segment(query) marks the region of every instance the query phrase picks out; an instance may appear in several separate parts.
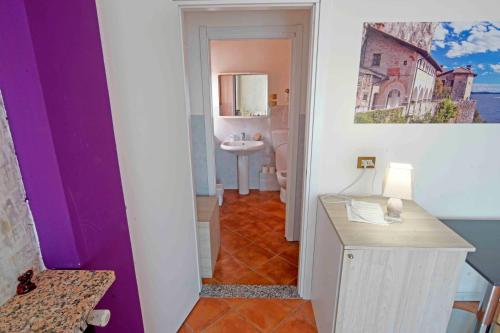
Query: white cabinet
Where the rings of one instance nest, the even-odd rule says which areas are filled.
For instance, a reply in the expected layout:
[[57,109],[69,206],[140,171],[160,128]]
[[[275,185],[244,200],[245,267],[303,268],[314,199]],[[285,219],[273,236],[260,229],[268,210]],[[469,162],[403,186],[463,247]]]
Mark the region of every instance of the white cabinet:
[[333,328],[337,311],[337,304],[344,251],[343,246],[335,230],[331,224],[325,210],[319,204],[316,228],[316,235],[314,257],[312,281],[312,298],[317,327],[320,332],[334,332]]
[[[319,332],[352,333],[440,333],[445,332],[451,311],[454,297],[460,274],[467,252],[474,250],[472,246],[438,220],[434,218],[413,202],[405,202],[405,210],[402,223],[383,226],[348,222],[344,204],[322,197],[319,203],[316,228],[312,288],[312,301]],[[362,200],[384,204],[385,199],[369,197]]]

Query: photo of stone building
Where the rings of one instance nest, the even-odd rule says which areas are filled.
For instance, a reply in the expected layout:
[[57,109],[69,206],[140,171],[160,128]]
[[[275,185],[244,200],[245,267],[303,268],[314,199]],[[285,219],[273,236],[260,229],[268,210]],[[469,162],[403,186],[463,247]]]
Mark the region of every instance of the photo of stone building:
[[478,75],[472,71],[470,64],[465,67],[460,67],[440,73],[438,76],[442,82],[444,87],[448,88],[450,92],[450,98],[456,101],[461,100],[466,100],[470,99],[474,77]]
[[[474,64],[459,65],[451,68],[438,60],[435,54],[446,60],[447,54],[454,58],[453,64],[458,64],[453,48],[460,43],[457,38],[465,39],[473,32],[456,34],[452,23],[426,22],[390,22],[388,23],[365,23],[363,29],[355,112],[355,123],[461,123],[484,122],[474,96],[474,81],[478,75],[474,70]],[[497,100],[498,109],[492,110],[500,115],[500,99]],[[485,64],[475,64],[479,69],[484,68]],[[497,26],[488,22],[482,23],[491,25],[497,30]],[[467,60],[472,58],[468,55]]]

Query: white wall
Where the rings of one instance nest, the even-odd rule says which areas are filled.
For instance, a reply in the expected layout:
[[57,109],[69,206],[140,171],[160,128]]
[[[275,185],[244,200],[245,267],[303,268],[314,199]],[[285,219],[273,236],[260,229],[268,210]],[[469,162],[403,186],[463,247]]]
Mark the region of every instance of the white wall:
[[194,202],[191,175],[188,128],[188,117],[185,107],[180,21],[177,8],[171,1],[159,0],[138,1],[133,0],[107,1],[97,0],[101,34],[121,173],[142,311],[146,332],[175,332],[191,309],[198,297],[199,280],[194,217]]
[[402,2],[394,0],[381,0],[376,2],[365,1],[363,6],[347,1],[327,1],[322,3],[318,65],[317,106],[314,148],[315,158],[321,156],[321,166],[316,169],[313,178],[321,181],[317,188],[318,192],[329,192],[338,190],[356,176],[358,171],[354,168],[356,155],[372,154],[378,157],[377,163],[380,170],[377,177],[376,189],[380,190],[384,167],[390,161],[399,161],[412,163],[415,169],[415,197],[418,202],[435,215],[478,218],[500,217],[500,195],[497,191],[500,186],[500,154],[496,153],[500,139],[500,125],[434,125],[365,125],[353,123],[355,98],[361,41],[361,30],[363,21],[385,21],[460,20],[470,21],[487,19],[491,13],[500,10],[497,0],[478,0],[473,6],[467,0],[444,0],[437,3],[432,0],[422,0],[418,2]]
[[200,76],[201,70],[200,53],[199,30],[201,26],[209,26],[213,27],[220,26],[280,26],[303,25],[304,29],[304,36],[308,36],[309,32],[309,19],[308,10],[278,10],[262,12],[263,11],[249,11],[244,14],[240,14],[229,11],[199,12],[186,12],[184,15],[184,47],[190,51],[186,54],[187,74],[190,79],[188,83],[189,87],[191,114],[203,115],[203,106],[202,85]]
[[[467,0],[421,0],[416,2],[395,0],[360,1],[321,1],[316,104],[313,134],[313,165],[311,171],[311,190],[309,219],[315,219],[317,194],[338,191],[356,177],[359,171],[355,169],[356,155],[377,156],[378,171],[375,185],[376,193],[380,193],[383,171],[388,161],[411,162],[415,169],[415,200],[431,213],[440,217],[500,218],[500,155],[498,147],[500,140],[500,125],[438,125],[373,125],[353,124],[361,42],[362,23],[366,21],[470,21],[498,19],[499,0],[478,0],[473,3]],[[370,172],[362,185],[354,190],[365,193],[370,189],[371,176]]]

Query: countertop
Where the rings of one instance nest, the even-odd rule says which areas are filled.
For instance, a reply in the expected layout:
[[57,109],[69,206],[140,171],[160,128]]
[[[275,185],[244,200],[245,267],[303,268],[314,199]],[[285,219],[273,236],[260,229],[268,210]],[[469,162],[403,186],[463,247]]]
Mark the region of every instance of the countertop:
[[87,317],[104,295],[115,279],[115,273],[110,271],[65,270],[46,270],[34,276],[33,281],[38,285],[36,289],[24,295],[16,295],[0,307],[0,333],[46,332],[57,333],[78,332],[80,327],[85,324]]
[[500,221],[496,220],[444,220],[442,221],[477,248],[476,252],[467,254],[466,261],[487,280],[492,284],[496,286],[500,286]]
[[[424,249],[428,248],[437,249],[456,250],[475,251],[474,246],[469,243],[440,221],[428,213],[415,202],[405,200],[402,216],[404,222],[385,225],[377,225],[353,222],[348,221],[345,203],[335,203],[343,200],[337,197],[325,195],[320,197],[320,203],[324,206],[331,221],[341,241],[346,249],[389,248],[399,247],[406,248]],[[353,199],[376,203],[380,204],[385,212],[387,199],[379,196],[372,196],[368,197],[353,197]]]

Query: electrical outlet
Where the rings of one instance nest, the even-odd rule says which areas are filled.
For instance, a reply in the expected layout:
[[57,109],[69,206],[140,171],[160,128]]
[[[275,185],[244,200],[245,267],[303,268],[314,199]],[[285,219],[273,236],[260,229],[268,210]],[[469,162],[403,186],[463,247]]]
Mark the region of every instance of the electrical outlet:
[[365,164],[366,166],[366,168],[375,168],[376,158],[377,157],[358,157],[357,162],[357,167],[358,169],[362,169]]

